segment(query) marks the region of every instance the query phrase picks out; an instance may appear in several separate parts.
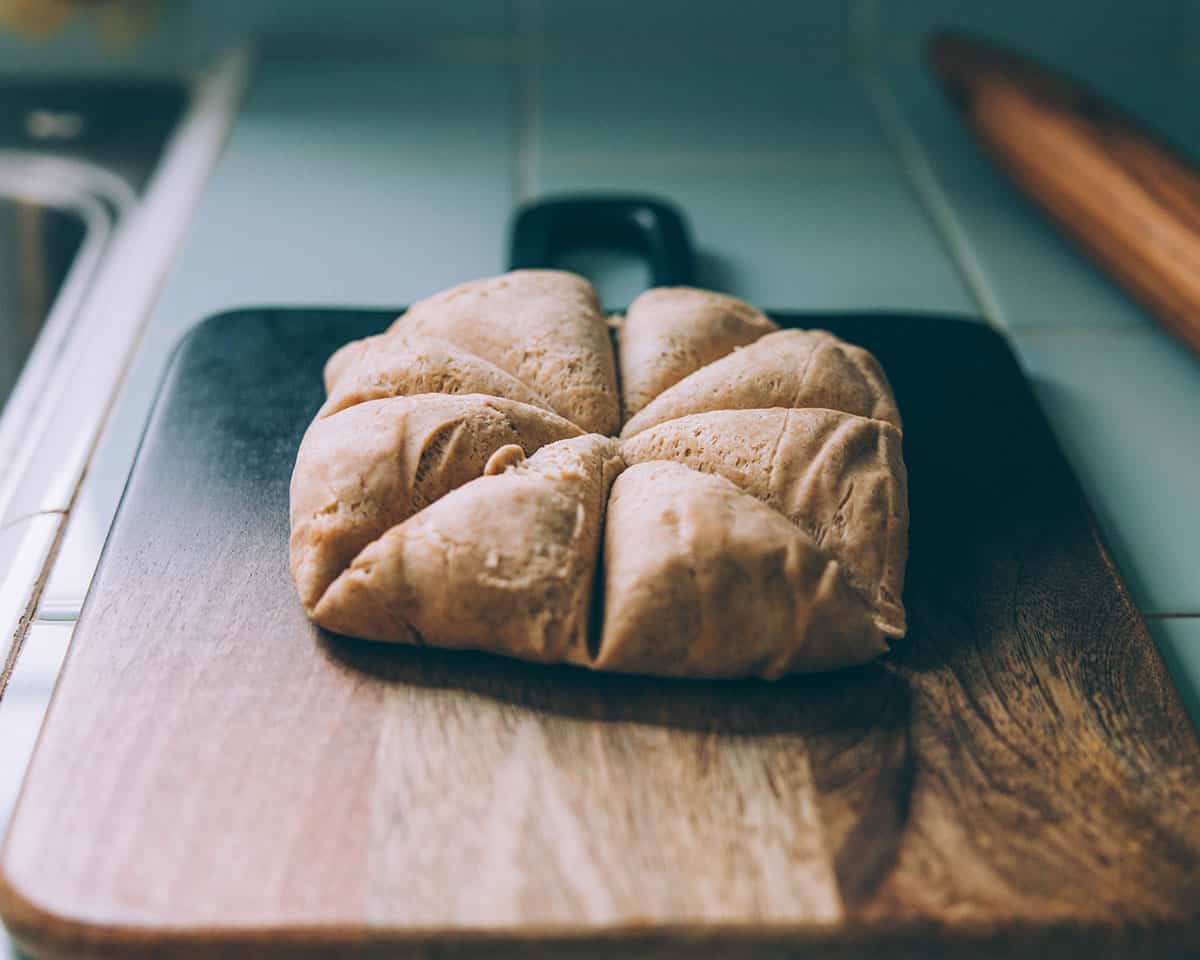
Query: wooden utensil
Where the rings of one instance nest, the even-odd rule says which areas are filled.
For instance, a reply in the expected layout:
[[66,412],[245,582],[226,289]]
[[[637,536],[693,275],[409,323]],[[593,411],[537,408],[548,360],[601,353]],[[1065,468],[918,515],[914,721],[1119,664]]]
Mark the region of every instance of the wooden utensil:
[[1099,541],[1078,488],[1004,339],[978,323],[909,316],[773,314],[782,325],[822,326],[875,352],[890,375],[903,413],[913,521],[906,598],[911,633],[886,660],[854,670],[777,682],[673,682],[542,667],[481,655],[378,645],[323,634],[305,619],[287,571],[288,479],[301,433],[322,400],[321,364],[342,343],[384,329],[396,312],[268,310],[220,315],[193,333],[173,362],[74,638],[0,858],[0,914],[33,956],[617,956],[1026,957],[1192,957],[1200,948],[1200,746],[1142,622]]
[[927,57],[978,136],[1016,183],[1106,271],[1180,339],[1200,353],[1200,172],[1184,156],[1100,98],[1027,59],[959,34],[941,34],[930,42]]

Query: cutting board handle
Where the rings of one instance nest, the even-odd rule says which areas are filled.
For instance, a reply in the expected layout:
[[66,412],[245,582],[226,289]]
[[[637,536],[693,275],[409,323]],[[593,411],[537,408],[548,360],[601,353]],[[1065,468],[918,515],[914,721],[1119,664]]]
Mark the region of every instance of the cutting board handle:
[[690,285],[692,281],[694,260],[685,217],[676,206],[660,199],[642,195],[573,195],[541,199],[521,206],[513,218],[510,239],[510,269],[548,268],[554,266],[565,251],[585,247],[611,248],[639,254],[646,259],[654,286]]

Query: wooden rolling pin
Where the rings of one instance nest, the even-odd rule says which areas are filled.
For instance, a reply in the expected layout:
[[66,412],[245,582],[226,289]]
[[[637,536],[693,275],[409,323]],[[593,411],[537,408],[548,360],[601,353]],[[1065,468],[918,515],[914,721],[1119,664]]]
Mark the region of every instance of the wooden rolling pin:
[[953,100],[960,106],[976,133],[1018,185],[1136,299],[1200,354],[1200,172],[1185,157],[1109,104],[1066,79],[1027,60],[960,34],[940,34],[930,42],[926,54]]

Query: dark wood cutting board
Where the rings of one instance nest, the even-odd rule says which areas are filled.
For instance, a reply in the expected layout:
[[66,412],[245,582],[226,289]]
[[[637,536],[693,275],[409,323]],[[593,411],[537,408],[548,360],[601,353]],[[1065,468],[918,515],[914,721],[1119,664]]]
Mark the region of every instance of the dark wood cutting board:
[[221,315],[200,326],[175,355],[76,633],[0,859],[2,914],[19,942],[36,956],[337,954],[663,956],[675,954],[844,957],[1187,956],[1200,949],[1200,747],[1156,651],[1097,535],[1084,501],[1003,338],[978,324],[913,316],[776,316],[785,325],[823,326],[876,352],[893,380],[905,421],[912,522],[906,598],[911,632],[883,662],[830,675],[765,682],[671,682],[538,667],[482,655],[377,646],[320,633],[304,619],[287,572],[287,485],[298,440],[321,399],[321,363],[340,343],[381,329],[394,313],[326,310],[260,310]]

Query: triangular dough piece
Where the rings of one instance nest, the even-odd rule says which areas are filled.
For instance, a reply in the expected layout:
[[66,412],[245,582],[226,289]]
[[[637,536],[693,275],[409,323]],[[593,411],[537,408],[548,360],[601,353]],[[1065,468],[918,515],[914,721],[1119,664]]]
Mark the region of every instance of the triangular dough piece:
[[488,474],[454,491],[367,546],[326,592],[314,612],[314,619],[329,630],[373,640],[415,642],[447,647],[478,649],[534,661],[586,663],[592,586],[609,488],[622,466],[617,441],[595,434],[547,445],[526,461],[511,465],[507,450],[499,452]]
[[687,287],[653,288],[640,295],[629,307],[618,332],[618,351],[624,412],[626,419],[636,414],[660,393],[700,368],[779,328],[754,307],[730,296]]
[[653,425],[685,415],[725,409],[825,408],[886,421],[900,428],[900,417],[888,380],[874,355],[823,330],[785,330],[771,333],[703,367],[661,393],[626,424],[621,436],[631,436]]
[[717,677],[757,674],[772,679],[790,672],[824,671],[863,662],[887,652],[888,645],[861,595],[846,585],[839,564],[787,519],[720,476],[704,474],[677,463],[656,460],[630,467],[615,482],[609,503],[604,548],[605,616],[595,668],[658,675]]
[[300,445],[291,483],[291,568],[303,605],[311,611],[327,587],[366,545],[396,524],[453,489],[481,475],[490,455],[507,444],[517,444],[529,454],[554,441],[581,434],[570,421],[539,408],[492,396],[425,394],[368,401],[313,422]]
[[434,393],[459,395],[475,393],[500,397],[550,410],[548,402],[524,383],[488,361],[437,338],[401,333],[369,337],[349,343],[334,354],[326,364],[325,376],[328,398],[317,417],[325,417],[362,402],[389,397]]
[[607,323],[592,285],[576,274],[553,270],[521,270],[455,287],[414,304],[388,331],[437,337],[489,362],[519,380],[548,403],[552,409],[587,431],[614,435],[619,428],[620,412],[613,351]]
[[629,465],[655,460],[673,460],[706,472],[722,475],[747,492],[772,506],[807,533],[843,567],[846,578],[873,605],[880,629],[890,636],[902,636],[905,629],[901,598],[907,547],[907,484],[899,430],[886,422],[823,409],[786,409],[716,411],[691,415],[664,422],[623,441],[622,452]]

